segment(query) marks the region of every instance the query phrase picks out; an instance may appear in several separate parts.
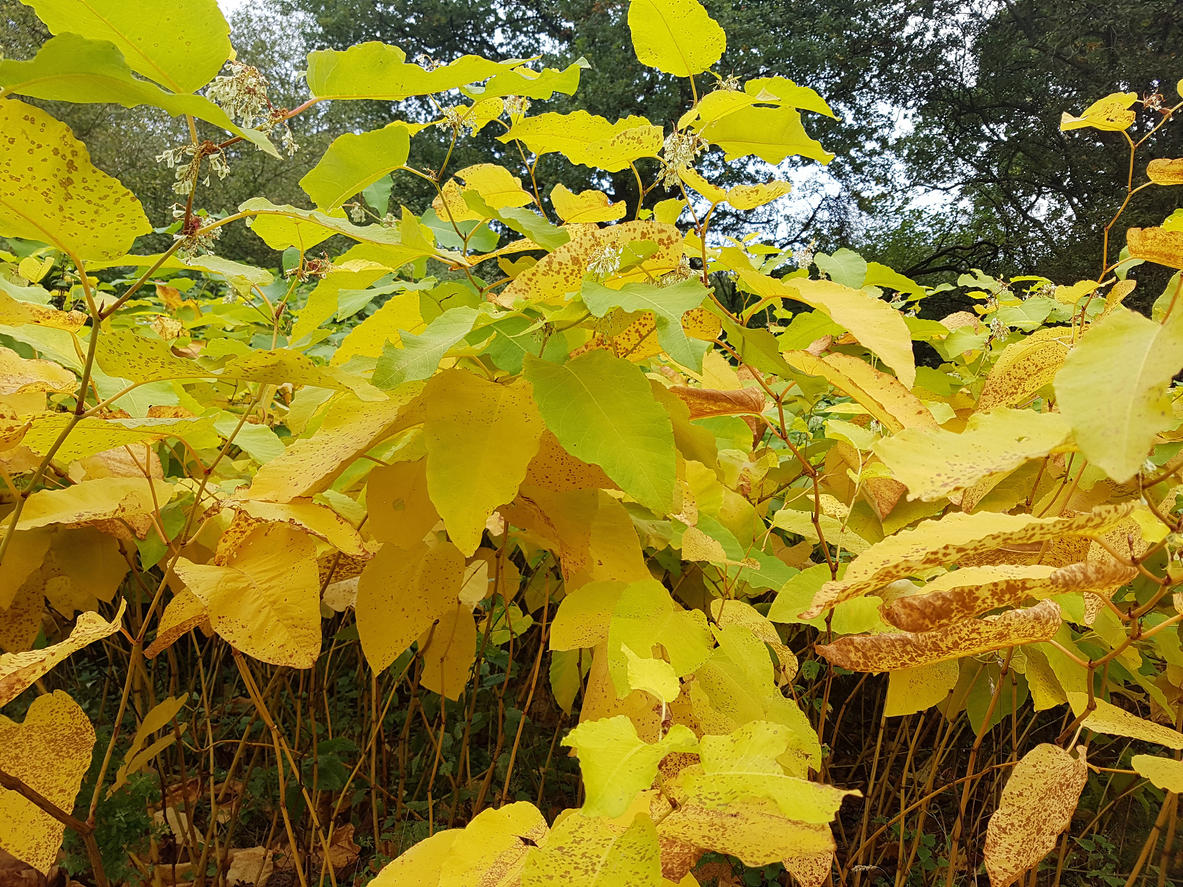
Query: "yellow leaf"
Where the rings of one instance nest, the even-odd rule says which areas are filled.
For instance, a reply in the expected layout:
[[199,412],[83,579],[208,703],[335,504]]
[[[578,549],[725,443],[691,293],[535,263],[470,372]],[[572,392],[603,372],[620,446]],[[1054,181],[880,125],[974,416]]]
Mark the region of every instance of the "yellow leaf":
[[561,183],[557,183],[550,193],[551,202],[557,215],[567,224],[608,222],[623,218],[627,209],[624,201],[610,202],[609,197],[601,191],[593,190],[586,190],[576,194],[572,192]]
[[97,521],[123,518],[153,513],[169,502],[174,486],[161,479],[108,477],[84,481],[61,489],[40,491],[29,496],[17,528],[24,530],[55,524],[79,525]]
[[697,0],[631,0],[628,12],[628,22],[635,51],[642,64],[682,78],[704,72],[719,60],[726,48],[726,36],[723,30]]
[[1141,754],[1131,757],[1131,766],[1142,776],[1147,779],[1157,787],[1175,794],[1183,794],[1183,761],[1173,759]]
[[904,388],[911,389],[915,382],[915,366],[910,333],[901,313],[892,308],[887,302],[861,290],[856,290],[831,281],[798,279],[784,280],[771,278],[741,266],[737,270],[741,282],[750,290],[763,299],[781,298],[799,301],[824,312],[836,323],[847,329],[860,343],[893,369]]
[[924,570],[955,563],[961,558],[994,550],[1008,545],[1050,541],[1065,536],[1087,536],[1117,523],[1129,515],[1132,505],[1120,504],[1100,506],[1090,512],[1043,518],[1022,514],[1011,515],[991,512],[951,513],[937,519],[924,521],[915,527],[892,535],[875,544],[851,563],[840,581],[827,582],[816,595],[810,608],[802,614],[806,618],[816,617],[835,604],[879,589],[898,579],[907,578]]
[[88,645],[109,636],[119,630],[126,605],[122,601],[115,617],[110,623],[105,620],[97,613],[90,612],[80,615],[74,628],[66,639],[43,649],[0,655],[0,707],[4,706],[68,656]]
[[789,194],[792,188],[789,182],[775,179],[764,183],[748,185],[735,185],[728,189],[726,199],[735,209],[743,211],[754,209],[767,204]]
[[409,384],[400,388],[394,397],[386,401],[364,403],[350,396],[343,396],[334,402],[320,427],[312,436],[299,439],[289,447],[285,453],[262,466],[243,497],[287,503],[295,498],[308,496],[326,489],[339,474],[384,437],[396,430],[401,416],[422,389],[418,384]]
[[1145,260],[1177,269],[1183,268],[1183,231],[1160,228],[1131,228],[1127,230],[1127,244],[1131,258]]
[[215,0],[171,0],[167,3],[129,5],[119,0],[35,0],[30,4],[53,33],[69,32],[115,44],[131,69],[178,93],[190,93],[206,85],[216,74],[233,51],[229,39],[229,27]]
[[538,449],[544,423],[527,384],[496,384],[466,371],[457,369],[438,373],[428,381],[423,395],[427,404],[424,431],[427,453],[426,475],[429,494],[452,539],[463,555],[470,556],[479,545],[486,522],[496,508],[513,500]]
[[600,581],[588,583],[568,592],[559,605],[553,620],[549,635],[550,649],[556,651],[567,651],[594,647],[607,641],[612,614],[626,584],[618,581]]
[[137,729],[118,769],[114,781],[107,791],[108,798],[126,783],[129,776],[141,771],[162,751],[177,738],[174,734],[168,735],[158,742],[149,744],[145,749],[145,744],[152,734],[167,727],[178,714],[188,701],[187,695],[176,697],[169,697],[161,701],[146,714]]
[[1060,608],[1053,602],[1044,600],[1030,608],[1007,611],[997,616],[967,620],[926,632],[896,632],[862,636],[845,636],[815,648],[833,664],[856,671],[869,672],[892,671],[899,668],[910,668],[1049,639],[1061,624]]
[[180,557],[173,568],[183,583],[206,606],[212,628],[232,646],[261,662],[307,669],[314,665],[321,648],[320,587],[314,543],[309,535],[283,524],[265,523],[253,529],[224,565],[198,564]]
[[800,372],[821,377],[855,400],[890,431],[895,432],[907,427],[934,428],[938,425],[927,407],[896,378],[880,371],[865,361],[846,353],[836,352],[818,357],[806,351],[788,351],[783,354],[785,362]]
[[503,143],[520,139],[534,154],[561,153],[571,162],[613,172],[624,170],[638,158],[658,156],[663,144],[663,130],[641,116],[630,116],[613,123],[602,117],[580,110],[569,114],[551,112],[523,118],[515,123],[507,133],[499,138]]
[[[56,691],[35,699],[21,725],[0,715],[0,770],[20,780],[60,809],[71,811],[84,776],[90,764],[95,738],[94,729],[79,705],[67,693]],[[61,846],[65,825],[27,800],[15,790],[0,787],[0,848],[44,874],[54,865]]]
[[536,849],[528,855],[522,872],[521,887],[554,887],[559,884],[573,887],[661,887],[661,855],[655,826],[646,814],[637,815],[627,829],[608,819],[585,816],[577,810],[557,819],[543,847]]
[[451,854],[457,838],[462,835],[463,829],[456,828],[442,830],[417,843],[381,869],[377,875],[370,883],[371,887],[403,887],[408,884],[423,887],[438,887],[440,880],[440,870]]
[[889,673],[888,685],[883,712],[883,717],[895,717],[909,715],[928,709],[944,700],[956,685],[960,670],[956,661],[946,660],[910,668],[894,669]]
[[659,821],[658,838],[680,841],[707,850],[736,857],[747,866],[762,866],[792,857],[834,852],[835,843],[829,825],[798,822],[786,819],[771,799],[752,798],[726,809],[710,809],[694,804],[680,805]]
[[12,537],[4,557],[3,569],[0,573],[0,610],[10,607],[23,583],[42,563],[49,549],[51,532],[46,529],[27,531],[16,531]]
[[234,509],[243,511],[257,520],[290,524],[326,541],[344,554],[353,557],[368,557],[370,553],[357,531],[348,521],[331,508],[308,500],[296,500],[286,503],[276,503],[259,500],[230,500],[227,504]]
[[429,497],[424,459],[412,462],[401,462],[375,468],[370,474],[367,484],[366,502],[368,510],[368,527],[376,539],[403,548],[409,548],[423,540],[424,536],[438,523],[439,517]]
[[1072,335],[1068,327],[1048,327],[1037,330],[1005,348],[988,374],[977,405],[979,412],[989,411],[999,406],[1020,406],[1031,400],[1042,387],[1052,381],[1069,353]]
[[464,557],[451,542],[420,543],[410,548],[402,549],[386,544],[363,570],[358,585],[356,608],[358,631],[366,659],[375,672],[383,671],[438,619],[456,608],[464,574]]
[[711,602],[710,608],[712,616],[720,626],[741,625],[770,647],[780,666],[780,682],[792,681],[798,670],[798,661],[791,649],[783,644],[775,627],[767,618],[748,603],[737,600],[719,599]]
[[1169,391],[1173,377],[1183,368],[1183,313],[1174,313],[1162,324],[1127,309],[1119,308],[1093,324],[1067,358],[1054,381],[1059,410],[1071,424],[1075,440],[1084,456],[1120,484],[1129,480],[1140,469],[1159,432],[1176,424],[1170,406]]
[[0,235],[20,237],[52,245],[78,260],[112,258],[128,251],[137,236],[151,232],[151,227],[138,200],[115,179],[92,166],[86,147],[74,138],[66,126],[38,108],[10,99],[0,100],[0,130],[3,134],[4,148],[0,153]]
[[474,818],[454,840],[450,852],[441,862],[438,887],[510,887],[517,884],[525,858],[532,848],[545,843],[548,830],[545,820],[536,808],[528,802],[517,802],[498,809],[485,809]]
[[872,448],[890,470],[893,476],[907,486],[910,500],[935,501],[971,486],[988,475],[1013,469],[1028,460],[1045,456],[1065,441],[1072,429],[1060,414],[998,408],[988,413],[974,413],[963,431],[956,433],[939,428],[917,428],[905,429],[890,437],[877,440]]
[[208,615],[205,605],[198,597],[188,590],[182,590],[173,597],[166,606],[159,620],[155,639],[145,650],[145,657],[151,659],[158,655],[190,631],[208,620]]
[[1078,747],[1078,757],[1057,746],[1045,743],[1032,748],[1016,765],[1003,789],[998,808],[991,816],[987,830],[984,859],[992,887],[1009,887],[1054,849],[1059,835],[1069,826],[1088,776],[1084,747]]
[[563,744],[572,747],[579,758],[586,794],[582,810],[585,815],[614,817],[624,813],[638,793],[649,788],[657,777],[659,763],[670,753],[691,751],[697,748],[698,740],[686,725],[676,724],[654,743],[646,743],[639,737],[635,726],[625,714],[602,720],[584,721],[564,738]]
[[469,673],[475,659],[478,636],[471,608],[463,604],[458,605],[442,614],[420,641],[420,645],[423,667],[420,678],[420,685],[449,699],[458,700],[468,681]]
[[676,673],[672,666],[663,659],[653,658],[642,658],[626,645],[621,646],[627,663],[626,670],[628,688],[649,693],[664,703],[670,703],[679,696],[681,686]]
[[52,256],[46,258],[42,261],[34,256],[27,256],[18,263],[18,272],[31,283],[37,283],[52,269],[54,261]]
[[330,361],[332,366],[339,366],[347,362],[352,356],[378,357],[388,342],[397,346],[401,344],[400,332],[419,333],[425,325],[420,314],[420,294],[416,292],[396,293],[373,313],[352,329],[335,351]]
[[[1130,738],[1165,746],[1176,750],[1183,749],[1183,733],[1137,716],[1102,699],[1097,698],[1093,700],[1095,707],[1083,720],[1082,725],[1093,732]],[[1079,692],[1068,692],[1068,699],[1073,711],[1079,713],[1085,711],[1088,705],[1087,695]]]
[[[455,173],[454,179],[443,186],[443,197],[437,197],[432,206],[441,218],[457,222],[484,219],[485,215],[472,209],[464,201],[464,192],[473,192],[493,210],[525,206],[533,202],[532,196],[524,190],[520,179],[501,166],[487,163],[470,166]],[[463,188],[456,184],[456,180],[464,182]]]
[[1063,112],[1059,130],[1064,131],[1089,127],[1103,131],[1124,131],[1136,121],[1136,112],[1129,109],[1137,99],[1137,93],[1113,93],[1093,103],[1078,117]]
[[1149,161],[1147,172],[1149,179],[1157,185],[1176,185],[1183,184],[1183,159],[1172,159],[1159,158]]
[[85,325],[87,317],[83,312],[75,311],[66,312],[33,303],[18,300],[0,289],[0,324],[13,326],[26,325],[37,325],[70,331],[77,331]]

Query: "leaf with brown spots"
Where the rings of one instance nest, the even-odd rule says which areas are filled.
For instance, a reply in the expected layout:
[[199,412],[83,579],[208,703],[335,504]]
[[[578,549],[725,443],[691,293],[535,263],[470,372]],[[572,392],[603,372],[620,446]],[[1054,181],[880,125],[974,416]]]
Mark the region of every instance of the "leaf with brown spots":
[[990,651],[1049,639],[1061,625],[1060,609],[1053,601],[1042,601],[1031,608],[1008,611],[997,616],[962,621],[933,631],[888,633],[874,635],[841,637],[829,644],[817,646],[817,651],[832,663],[841,667],[860,672],[878,672],[915,667]]
[[370,666],[376,672],[383,671],[438,619],[456,608],[464,576],[464,557],[452,543],[433,540],[402,549],[390,544],[385,545],[363,570],[358,584],[356,605],[357,625],[363,651]]
[[421,459],[376,467],[369,475],[366,490],[366,503],[368,511],[367,527],[379,541],[407,549],[423,540],[425,536],[440,520],[428,494],[425,461]]
[[1052,382],[1067,356],[1072,342],[1072,330],[1068,327],[1049,327],[1038,330],[1005,347],[986,377],[978,403],[978,410],[984,412],[999,406],[1020,406],[1031,400],[1042,387]]
[[517,802],[497,809],[487,809],[478,814],[455,839],[450,851],[443,860],[439,875],[439,887],[510,887],[517,884],[527,855],[535,847],[546,843],[548,830],[545,819],[532,803]]
[[1088,776],[1084,747],[1078,747],[1077,757],[1056,745],[1039,744],[1026,754],[1015,767],[1003,789],[998,808],[990,817],[984,851],[984,860],[992,887],[1009,887],[1054,849],[1058,837],[1069,826]]
[[1057,568],[1041,565],[1000,565],[963,568],[943,575],[924,586],[918,594],[897,598],[882,608],[885,621],[910,632],[928,631],[990,610],[1017,604],[1029,597],[1043,598],[1071,592],[1107,595],[1129,582],[1137,571],[1108,558],[1086,563],[1079,563]]
[[84,647],[109,636],[119,630],[127,603],[121,602],[114,619],[109,623],[96,612],[82,613],[69,636],[61,642],[41,649],[0,655],[0,707],[5,705],[66,658]]
[[138,235],[151,233],[151,227],[138,200],[114,178],[92,166],[86,147],[73,136],[68,127],[38,108],[12,99],[0,100],[0,236],[19,237],[53,245],[80,261],[111,258],[127,252]]
[[1060,414],[999,408],[987,413],[977,413],[971,416],[964,430],[957,433],[940,428],[910,428],[876,441],[873,449],[891,471],[894,478],[907,486],[909,500],[935,501],[971,486],[977,481],[994,473],[1008,471],[1031,459],[1043,457],[1063,443],[1072,430]]
[[1089,512],[1045,518],[1022,514],[1013,515],[990,512],[952,513],[894,534],[873,545],[850,564],[841,580],[826,583],[815,596],[810,608],[801,615],[805,618],[814,618],[839,603],[877,590],[897,580],[1008,546],[1043,542],[1067,536],[1088,536],[1115,524],[1128,515],[1132,507],[1129,503],[1099,506]]
[[1131,258],[1145,260],[1176,269],[1183,269],[1183,231],[1160,228],[1130,228],[1127,232],[1127,243]]
[[638,814],[627,828],[605,818],[589,817],[575,810],[560,815],[551,829],[544,846],[530,851],[522,871],[521,887],[553,887],[560,884],[566,887],[660,887],[662,882],[660,849],[654,824],[646,814]]
[[260,661],[299,668],[312,668],[321,649],[320,588],[313,538],[285,524],[263,523],[252,529],[224,565],[194,563],[186,558],[178,558],[174,570],[189,590],[205,605],[213,630],[234,647]]
[[[93,727],[79,705],[67,693],[56,691],[36,698],[20,724],[0,716],[0,770],[21,781],[63,811],[70,812],[89,766],[96,737]],[[56,861],[66,826],[13,789],[0,787],[0,848],[45,874]]]
[[468,682],[469,674],[475,659],[478,637],[471,607],[458,603],[454,608],[442,614],[420,639],[419,645],[423,666],[419,685],[449,699],[458,700]]

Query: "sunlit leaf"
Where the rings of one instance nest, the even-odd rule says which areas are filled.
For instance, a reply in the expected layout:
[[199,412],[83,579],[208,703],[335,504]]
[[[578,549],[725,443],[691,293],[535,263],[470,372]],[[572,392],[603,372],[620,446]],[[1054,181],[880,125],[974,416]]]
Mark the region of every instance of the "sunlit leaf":
[[642,64],[679,77],[684,77],[704,72],[718,61],[726,47],[726,36],[723,30],[697,0],[631,0],[628,12],[628,22],[635,51]]
[[172,0],[130,4],[117,0],[31,0],[30,4],[52,33],[71,32],[93,40],[109,41],[117,47],[133,70],[177,93],[189,93],[207,85],[231,54],[228,25],[215,0]]
[[573,748],[579,758],[586,794],[582,810],[584,815],[613,817],[622,814],[638,793],[650,787],[656,777],[660,761],[669,753],[693,751],[697,746],[697,739],[687,727],[676,723],[657,743],[646,743],[638,737],[636,728],[627,716],[619,715],[609,719],[583,722],[566,736],[562,743]]
[[137,236],[151,232],[151,227],[138,200],[115,179],[93,166],[85,146],[74,138],[69,129],[42,110],[13,99],[0,100],[0,198],[0,235],[20,237],[50,244],[81,260],[110,258],[127,252]]
[[521,887],[550,887],[561,884],[571,887],[616,887],[621,884],[633,887],[661,887],[661,861],[656,829],[647,815],[638,815],[626,829],[603,818],[587,816],[579,811],[573,811],[557,820],[544,846],[529,853],[522,871]]
[[1103,131],[1124,131],[1136,121],[1136,112],[1130,108],[1138,98],[1137,93],[1113,93],[1093,103],[1078,116],[1063,112],[1060,125],[1061,131],[1083,128],[1092,128]]
[[1176,312],[1162,325],[1132,311],[1120,308],[1093,324],[1069,355],[1054,381],[1058,406],[1071,425],[1082,454],[1118,482],[1127,481],[1139,470],[1157,434],[1174,423],[1167,394],[1171,380],[1183,367],[1183,312]]
[[471,887],[476,884],[491,887],[510,887],[517,884],[525,859],[531,848],[545,843],[548,831],[545,819],[531,803],[517,802],[497,809],[486,809],[473,818],[453,842],[450,851],[440,865],[439,887]]
[[300,181],[300,185],[319,208],[326,212],[336,209],[366,187],[406,163],[410,144],[410,130],[397,121],[381,129],[359,134],[345,133],[334,140],[317,163]]
[[611,202],[608,196],[601,191],[587,190],[575,195],[561,183],[557,183],[550,193],[551,201],[557,215],[567,224],[578,223],[611,222],[621,218],[626,214],[627,209],[623,201]]
[[571,162],[614,172],[627,168],[629,164],[643,157],[656,157],[662,147],[663,137],[661,128],[652,124],[645,117],[631,116],[613,123],[602,117],[580,110],[567,114],[551,112],[524,118],[516,122],[506,134],[499,137],[502,141],[521,140],[534,154],[561,153]]

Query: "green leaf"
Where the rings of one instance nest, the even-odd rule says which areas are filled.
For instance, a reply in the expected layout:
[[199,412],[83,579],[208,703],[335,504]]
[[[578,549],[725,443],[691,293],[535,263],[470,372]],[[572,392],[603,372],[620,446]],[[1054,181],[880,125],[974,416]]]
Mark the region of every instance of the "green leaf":
[[[480,543],[486,522],[496,508],[513,500],[538,448],[544,425],[526,385],[493,383],[463,370],[447,370],[432,376],[423,393],[427,405],[424,432],[427,451],[427,483],[429,494],[451,538],[464,555],[471,556]],[[480,429],[479,436],[474,436],[474,429]]]
[[316,98],[340,100],[373,99],[388,101],[399,101],[412,96],[434,94],[481,81],[512,67],[508,64],[489,60],[473,55],[466,55],[448,64],[429,70],[406,61],[405,51],[393,46],[372,41],[355,45],[343,51],[331,50],[314,51],[308,55],[307,80],[310,91]]
[[662,883],[660,850],[655,827],[647,815],[638,815],[627,829],[603,818],[590,817],[578,811],[571,811],[557,820],[544,846],[529,852],[523,869],[521,887],[553,887],[560,884],[566,887],[659,887]]
[[123,55],[131,69],[177,93],[190,93],[206,85],[218,72],[231,53],[228,25],[215,0],[146,0],[132,4],[122,0],[29,0],[29,4],[53,34],[71,32],[93,40],[104,40],[114,44]]
[[674,505],[675,455],[672,421],[655,399],[648,382],[639,368],[603,350],[592,350],[561,366],[526,355],[524,366],[544,421],[566,450],[578,458],[601,466],[609,477],[644,506],[663,515]]
[[1084,455],[1117,482],[1126,482],[1140,469],[1158,433],[1174,426],[1175,421],[1167,395],[1171,380],[1183,367],[1183,312],[1174,312],[1163,326],[1132,311],[1120,307],[1091,326],[1077,346],[1070,353],[1055,378],[1054,387],[1059,408],[1071,424],[1077,444]]
[[338,208],[351,197],[406,163],[410,144],[410,130],[399,121],[380,129],[360,134],[346,133],[335,139],[315,166],[298,183],[320,209],[327,212]]
[[43,99],[85,103],[113,103],[128,107],[150,105],[161,108],[174,116],[191,115],[237,135],[244,135],[261,147],[270,147],[270,153],[277,153],[266,139],[254,131],[240,129],[221,108],[205,97],[197,95],[168,93],[153,83],[134,77],[119,49],[106,40],[90,40],[73,33],[63,33],[42,44],[35,58],[26,61],[0,60],[0,86],[12,93]]
[[671,752],[688,752],[697,749],[698,741],[688,727],[677,723],[655,744],[644,743],[638,736],[632,721],[625,714],[611,718],[581,723],[564,738],[563,744],[573,747],[579,759],[586,792],[586,799],[582,808],[583,815],[613,817],[623,814],[638,793],[649,788],[656,777],[660,761]]
[[407,381],[427,379],[433,374],[450,348],[459,342],[470,332],[478,314],[476,308],[458,307],[445,312],[430,323],[421,334],[400,333],[401,347],[389,343],[385,345],[376,365],[372,381],[378,388],[393,388]]
[[14,236],[53,245],[79,260],[111,258],[127,252],[137,236],[152,230],[139,201],[116,180],[92,165],[86,147],[74,138],[69,128],[40,109],[13,99],[0,100],[0,214],[0,236]]
[[631,0],[628,12],[628,22],[635,51],[642,64],[677,76],[684,77],[704,72],[719,60],[726,47],[726,36],[724,31],[697,0]]
[[618,289],[612,289],[594,281],[585,282],[582,291],[582,300],[595,317],[603,317],[614,307],[628,312],[651,311],[655,317],[658,340],[669,356],[683,366],[701,371],[703,349],[687,337],[681,322],[682,314],[701,305],[708,292],[699,279],[691,278],[666,286],[643,283],[629,283]]

